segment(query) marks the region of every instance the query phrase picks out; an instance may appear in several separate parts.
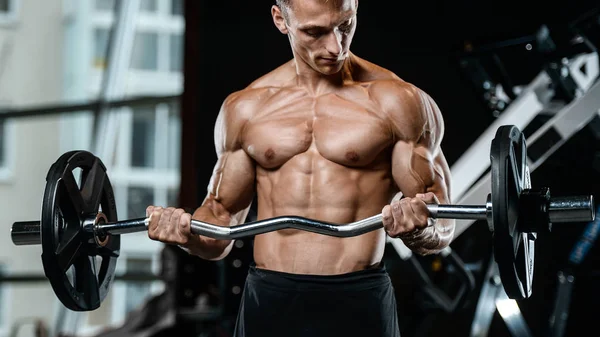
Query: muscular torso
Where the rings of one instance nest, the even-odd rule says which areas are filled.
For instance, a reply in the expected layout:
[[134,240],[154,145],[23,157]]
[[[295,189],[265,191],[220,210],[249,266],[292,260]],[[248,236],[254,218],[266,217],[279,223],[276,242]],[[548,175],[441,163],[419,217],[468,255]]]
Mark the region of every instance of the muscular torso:
[[[256,162],[256,188],[258,204],[258,219],[289,215],[295,215],[340,224],[356,221],[379,213],[397,190],[392,180],[390,155],[394,137],[386,117],[381,111],[379,103],[372,98],[369,92],[369,84],[353,82],[328,93],[316,95],[301,87],[288,86],[268,88],[252,117],[245,126],[241,135],[242,149]],[[379,263],[383,254],[386,236],[382,229],[352,238],[338,238],[297,230],[288,229],[255,236],[254,257],[257,267],[293,273],[314,274],[337,274],[369,268]]]

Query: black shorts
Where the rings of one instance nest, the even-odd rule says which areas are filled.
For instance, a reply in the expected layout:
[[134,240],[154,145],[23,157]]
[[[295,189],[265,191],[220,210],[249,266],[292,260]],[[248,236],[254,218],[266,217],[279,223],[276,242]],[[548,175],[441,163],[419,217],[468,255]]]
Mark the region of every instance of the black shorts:
[[260,269],[251,264],[247,278],[236,323],[234,337],[266,337],[270,336],[285,337],[303,336],[310,337],[360,336],[371,337],[400,337],[394,291],[390,278],[383,266],[377,268],[340,275],[325,276],[290,274]]

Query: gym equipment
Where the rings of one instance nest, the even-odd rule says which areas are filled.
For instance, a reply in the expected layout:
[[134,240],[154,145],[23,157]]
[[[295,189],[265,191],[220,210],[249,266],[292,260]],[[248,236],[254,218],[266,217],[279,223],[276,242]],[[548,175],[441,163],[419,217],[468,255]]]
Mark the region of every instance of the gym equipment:
[[[576,278],[581,265],[592,249],[600,235],[600,219],[597,219],[587,224],[580,237],[573,247],[570,253],[567,266],[557,272],[556,290],[554,308],[550,315],[548,328],[545,335],[549,337],[564,337],[567,327]],[[596,211],[600,211],[600,206]]]
[[[44,271],[60,301],[72,311],[89,311],[99,307],[111,284],[120,247],[120,234],[146,231],[149,218],[118,221],[113,192],[105,167],[99,158],[86,151],[71,151],[62,155],[51,167],[47,174],[41,221],[15,222],[10,230],[14,245],[41,244]],[[432,218],[441,218],[486,220],[494,236],[494,250],[504,288],[511,299],[528,298],[532,292],[534,242],[537,232],[551,230],[551,223],[592,221],[595,217],[594,199],[592,195],[551,198],[549,188],[544,187],[537,191],[532,191],[524,136],[515,125],[504,125],[499,128],[491,145],[492,188],[485,205],[470,205],[432,204],[427,206]],[[328,223],[296,216],[284,216],[250,222],[232,227],[223,227],[192,219],[191,233],[219,239],[233,240],[287,228],[293,228],[338,237],[352,237],[382,228],[382,215],[377,215],[347,224]],[[81,169],[81,186],[78,185],[73,172],[77,168]],[[70,278],[68,270],[73,270]]]

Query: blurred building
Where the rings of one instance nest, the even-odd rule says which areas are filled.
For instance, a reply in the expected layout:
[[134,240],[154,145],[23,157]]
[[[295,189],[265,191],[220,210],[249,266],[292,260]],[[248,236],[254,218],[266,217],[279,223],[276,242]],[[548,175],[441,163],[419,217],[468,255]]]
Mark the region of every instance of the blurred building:
[[[38,111],[40,115],[9,119],[2,122],[0,136],[0,201],[3,211],[5,236],[0,236],[0,271],[4,276],[27,274],[43,275],[40,246],[14,246],[8,234],[13,221],[39,220],[46,174],[51,164],[64,152],[76,149],[93,151],[106,165],[116,198],[119,219],[144,217],[146,205],[176,205],[179,185],[179,168],[180,130],[177,97],[182,91],[182,62],[184,22],[182,0],[66,0],[62,1],[0,0],[0,110],[18,111],[22,109]],[[161,290],[160,282],[125,283],[116,281],[99,310],[88,313],[74,313],[63,308],[47,282],[27,283],[0,283],[0,336],[8,336],[15,325],[40,319],[54,332],[92,334],[110,325],[119,325],[126,317],[127,313]],[[161,245],[148,239],[145,232],[122,237],[121,254],[117,266],[117,273],[134,272],[154,272],[158,270]],[[83,104],[101,99],[108,101],[147,96],[166,99],[101,111],[101,118],[94,118],[94,111],[84,110],[78,112],[45,114],[49,107]],[[125,28],[119,25],[119,13],[126,9],[130,15]],[[18,336],[24,336],[34,331],[25,326]]]

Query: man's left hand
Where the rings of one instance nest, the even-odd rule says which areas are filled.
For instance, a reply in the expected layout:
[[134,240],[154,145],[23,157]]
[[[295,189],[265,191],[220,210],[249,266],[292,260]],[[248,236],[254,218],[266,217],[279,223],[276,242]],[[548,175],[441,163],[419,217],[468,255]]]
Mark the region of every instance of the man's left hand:
[[390,204],[385,206],[382,210],[382,217],[383,227],[389,236],[395,238],[402,237],[409,234],[413,234],[430,226],[429,215],[427,204],[439,204],[439,200],[433,192],[421,193],[416,194],[413,198],[403,197],[403,193],[400,192],[395,195]]

